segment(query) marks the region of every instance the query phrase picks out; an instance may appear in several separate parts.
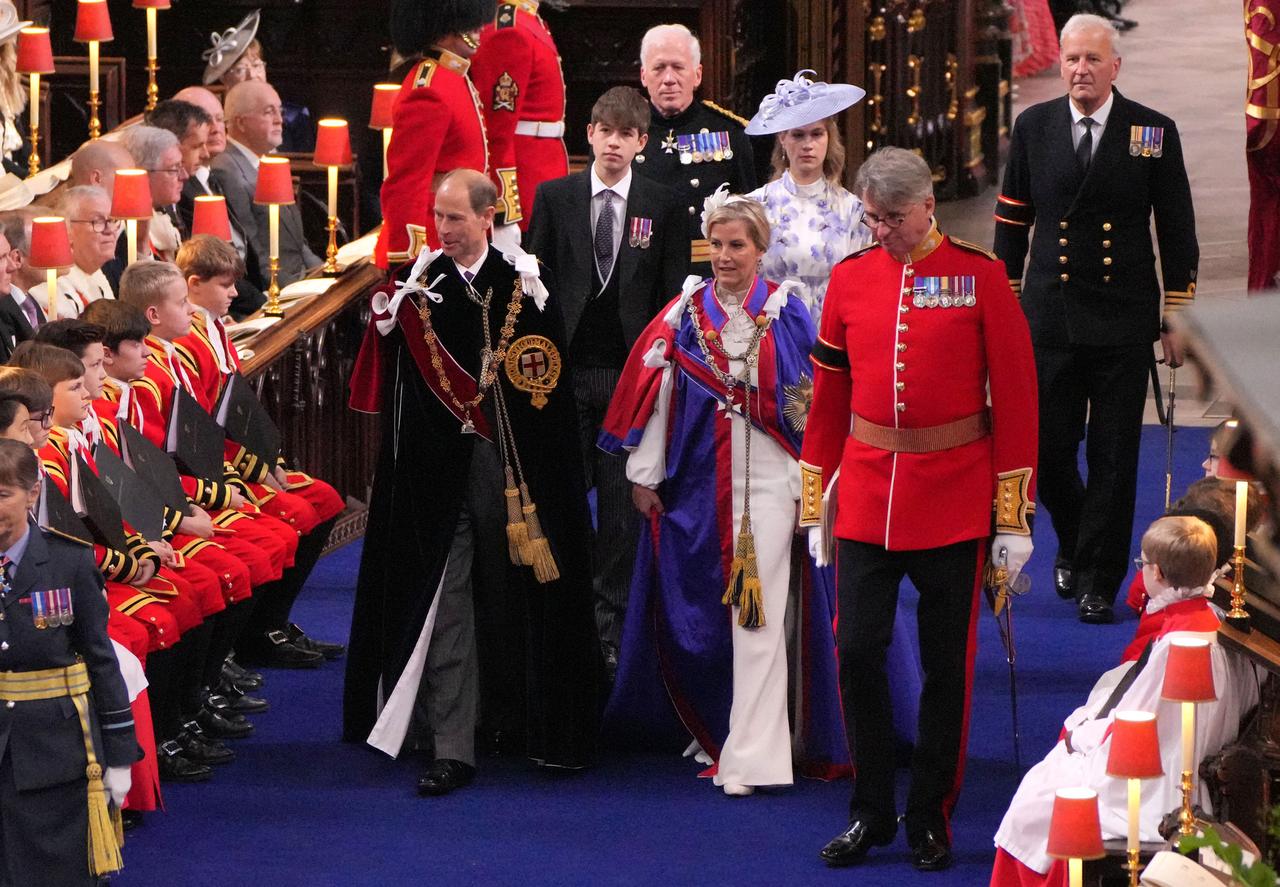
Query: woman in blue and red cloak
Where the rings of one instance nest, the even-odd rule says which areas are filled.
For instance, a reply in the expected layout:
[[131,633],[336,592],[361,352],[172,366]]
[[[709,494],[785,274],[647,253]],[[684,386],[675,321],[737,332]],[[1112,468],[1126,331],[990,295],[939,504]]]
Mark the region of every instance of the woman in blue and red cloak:
[[[649,518],[650,533],[639,546],[615,689],[605,716],[612,735],[653,738],[671,721],[672,708],[699,750],[715,764],[707,773],[730,795],[749,795],[755,787],[792,784],[793,750],[801,774],[830,778],[849,771],[849,755],[840,710],[833,625],[835,610],[832,570],[817,568],[796,534],[800,484],[798,460],[812,383],[809,355],[816,335],[808,310],[787,281],[779,286],[757,275],[769,239],[769,226],[760,204],[722,191],[708,199],[703,229],[710,242],[714,279],[688,278],[682,292],[647,328],[634,346],[606,418],[599,446],[611,452],[630,451],[627,468],[636,507]],[[794,648],[789,652],[784,622],[794,624]],[[794,706],[788,706],[789,685],[795,684]]]

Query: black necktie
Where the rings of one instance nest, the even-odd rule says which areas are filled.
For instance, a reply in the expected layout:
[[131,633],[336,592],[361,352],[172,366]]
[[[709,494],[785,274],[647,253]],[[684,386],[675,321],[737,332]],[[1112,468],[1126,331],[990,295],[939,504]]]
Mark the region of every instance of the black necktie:
[[1087,172],[1092,158],[1093,146],[1092,128],[1096,123],[1091,117],[1084,117],[1078,122],[1085,126],[1085,131],[1076,149],[1076,157],[1081,172]]
[[614,259],[613,255],[614,245],[613,237],[614,215],[612,205],[613,191],[606,189],[601,192],[602,196],[602,202],[594,233],[594,249],[598,271],[602,284],[608,280]]

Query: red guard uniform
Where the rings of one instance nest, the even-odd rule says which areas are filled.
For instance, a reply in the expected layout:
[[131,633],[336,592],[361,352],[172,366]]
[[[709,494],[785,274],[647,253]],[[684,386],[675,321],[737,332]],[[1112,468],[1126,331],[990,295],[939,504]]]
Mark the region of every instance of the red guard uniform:
[[535,193],[540,182],[568,175],[568,155],[564,144],[565,86],[559,55],[550,30],[538,14],[537,0],[517,0],[498,5],[494,20],[481,30],[480,47],[472,60],[471,77],[480,98],[486,124],[491,174],[501,193],[496,225],[517,223],[523,232],[531,219]]
[[839,612],[840,684],[857,773],[851,819],[866,821],[876,844],[891,838],[896,828],[893,774],[893,734],[885,660],[900,581],[908,575],[921,593],[919,624],[925,680],[905,824],[913,848],[928,833],[945,838],[962,777],[981,569],[993,520],[996,533],[1030,535],[1037,446],[1037,401],[1035,367],[1027,324],[1010,288],[1003,265],[983,249],[940,235],[935,226],[904,263],[876,244],[852,255],[834,268],[813,356],[815,388],[802,449],[802,525],[819,524],[823,491],[833,483]]
[[387,156],[388,173],[381,188],[383,223],[375,250],[375,262],[384,269],[415,256],[424,244],[437,248],[439,244],[433,217],[435,179],[457,168],[472,168],[488,174],[488,152],[480,100],[468,75],[470,61],[450,52],[433,47],[405,79],[393,109],[393,133]]

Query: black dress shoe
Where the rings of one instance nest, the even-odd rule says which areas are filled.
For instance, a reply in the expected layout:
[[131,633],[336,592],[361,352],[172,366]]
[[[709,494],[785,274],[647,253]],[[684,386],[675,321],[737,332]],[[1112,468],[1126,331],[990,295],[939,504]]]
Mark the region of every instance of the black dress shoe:
[[343,657],[347,648],[342,644],[320,641],[308,636],[300,627],[293,623],[286,625],[285,634],[290,642],[303,649],[321,654],[327,660],[333,660]]
[[885,846],[893,841],[895,829],[876,831],[866,820],[856,819],[840,834],[825,845],[820,852],[820,856],[828,865],[836,867],[853,865],[861,861],[873,846]]
[[228,703],[227,708],[232,712],[243,715],[260,713],[268,710],[270,706],[267,700],[248,695],[235,683],[223,680],[215,690],[216,695],[225,697]]
[[1075,578],[1073,569],[1069,564],[1059,563],[1054,566],[1054,584],[1055,590],[1059,597],[1065,599],[1073,599],[1075,595]]
[[1089,624],[1108,624],[1114,621],[1113,605],[1097,594],[1085,594],[1079,598],[1078,605],[1079,618],[1081,622]]
[[260,689],[265,681],[263,675],[245,668],[235,661],[232,657],[228,656],[224,662],[222,670],[222,677],[246,692],[250,692]]
[[184,729],[175,740],[179,746],[183,757],[197,764],[216,765],[228,764],[235,759],[235,753],[222,743],[207,736],[196,720],[184,724]]
[[952,866],[953,858],[949,844],[943,835],[932,830],[927,830],[920,836],[911,842],[910,857],[913,866],[920,871],[942,871]]
[[448,759],[436,759],[418,780],[418,794],[426,796],[440,796],[448,794],[471,783],[475,774],[475,767],[460,761]]
[[157,746],[157,761],[159,776],[162,782],[198,782],[207,781],[212,775],[212,768],[203,764],[198,764],[185,757],[176,741],[169,740]]
[[[237,739],[246,737],[253,733],[255,727],[242,716],[226,710],[221,710],[214,704],[207,704],[196,716],[196,721],[208,736],[217,739]],[[216,696],[209,699],[214,700],[221,698]]]
[[284,632],[276,630],[267,633],[258,644],[246,646],[239,654],[242,660],[251,664],[275,668],[318,668],[324,661],[324,657],[321,653],[299,647],[290,641]]

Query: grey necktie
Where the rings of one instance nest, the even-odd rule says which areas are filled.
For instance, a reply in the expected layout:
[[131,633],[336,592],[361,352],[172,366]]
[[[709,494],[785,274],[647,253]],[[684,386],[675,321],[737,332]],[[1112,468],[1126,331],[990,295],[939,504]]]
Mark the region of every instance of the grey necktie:
[[28,298],[23,302],[22,307],[32,329],[38,329],[40,325],[40,314],[32,298],[28,296]]
[[1091,117],[1084,117],[1079,121],[1085,128],[1085,132],[1078,145],[1076,151],[1077,161],[1081,172],[1087,172],[1092,158],[1093,146],[1092,128],[1096,123]]
[[595,228],[594,237],[594,249],[598,272],[602,284],[608,280],[614,258],[613,254],[614,246],[613,239],[614,215],[612,199],[614,195],[611,190],[606,189],[601,192],[602,198],[602,204]]

